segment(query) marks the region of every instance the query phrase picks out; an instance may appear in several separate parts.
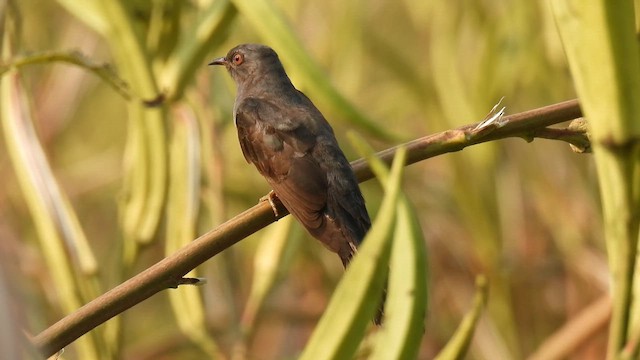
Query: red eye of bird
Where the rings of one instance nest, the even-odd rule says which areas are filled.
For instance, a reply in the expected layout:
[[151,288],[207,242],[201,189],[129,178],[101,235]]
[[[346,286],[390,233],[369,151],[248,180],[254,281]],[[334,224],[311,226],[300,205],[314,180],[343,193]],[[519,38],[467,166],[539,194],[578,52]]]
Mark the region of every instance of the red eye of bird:
[[242,64],[244,60],[244,56],[241,54],[238,53],[233,56],[232,61],[236,66]]

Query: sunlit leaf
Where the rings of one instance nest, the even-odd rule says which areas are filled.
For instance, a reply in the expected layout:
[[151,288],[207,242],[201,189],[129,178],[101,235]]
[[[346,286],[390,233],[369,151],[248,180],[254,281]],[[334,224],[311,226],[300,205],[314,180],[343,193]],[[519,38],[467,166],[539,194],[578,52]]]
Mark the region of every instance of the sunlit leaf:
[[[384,324],[381,332],[375,337],[373,350],[370,356],[373,359],[409,359],[416,358],[424,332],[424,324],[427,307],[427,277],[428,273],[425,241],[415,212],[405,194],[401,193],[399,197],[396,224],[391,252],[387,299],[385,305],[385,311]],[[374,151],[362,138],[352,132],[347,135],[358,151],[368,162],[379,179],[387,179],[389,175],[386,167],[382,161],[374,155]]]
[[479,276],[476,281],[476,293],[474,297],[473,306],[469,313],[466,314],[455,333],[450,339],[447,344],[434,360],[451,360],[464,359],[470,342],[472,338],[478,321],[483,310],[486,305],[488,294],[488,286],[486,278]]
[[375,312],[379,304],[386,277],[391,241],[391,235],[396,216],[397,201],[400,190],[400,182],[406,154],[405,150],[399,150],[393,164],[384,199],[370,231],[366,235],[358,252],[350,264],[334,293],[326,310],[300,358],[305,359],[346,359],[352,356],[364,335],[367,325],[371,323]]
[[[166,253],[171,254],[194,239],[196,234],[195,230],[198,217],[200,186],[200,137],[198,125],[193,112],[185,105],[176,108],[174,121],[173,136],[170,149],[170,177],[167,210]],[[219,349],[213,338],[209,335],[207,330],[204,306],[199,289],[194,286],[182,286],[169,292],[169,297],[177,323],[183,333],[211,357],[216,357],[219,353]],[[195,270],[188,273],[187,277],[197,277]]]

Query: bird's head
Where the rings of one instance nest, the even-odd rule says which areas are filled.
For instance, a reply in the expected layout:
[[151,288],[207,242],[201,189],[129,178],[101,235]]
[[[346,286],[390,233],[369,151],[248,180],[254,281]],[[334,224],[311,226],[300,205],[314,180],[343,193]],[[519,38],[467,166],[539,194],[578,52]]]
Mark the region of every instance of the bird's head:
[[268,46],[257,44],[243,44],[237,46],[230,50],[226,56],[214,59],[209,65],[224,65],[238,86],[239,86],[273,76],[286,76],[283,68],[275,51]]

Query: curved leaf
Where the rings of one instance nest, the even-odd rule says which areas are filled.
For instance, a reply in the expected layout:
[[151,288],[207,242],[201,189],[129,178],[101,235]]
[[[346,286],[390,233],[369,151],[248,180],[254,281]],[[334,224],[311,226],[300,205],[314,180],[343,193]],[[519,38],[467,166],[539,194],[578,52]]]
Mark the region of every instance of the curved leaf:
[[483,276],[478,276],[476,280],[476,293],[474,299],[473,306],[469,313],[467,313],[453,336],[442,351],[438,355],[434,360],[446,360],[463,359],[467,351],[469,343],[470,343],[476,326],[482,312],[486,304],[488,296],[488,287],[486,278]]
[[401,195],[398,203],[396,225],[391,254],[387,300],[385,304],[385,321],[382,330],[375,339],[375,343],[371,359],[389,360],[394,359],[416,359],[424,332],[424,324],[427,307],[427,272],[426,249],[422,231],[413,209],[405,196]]
[[325,312],[300,358],[305,359],[346,359],[352,357],[364,335],[366,327],[371,321],[378,306],[384,285],[389,257],[390,237],[396,215],[396,210],[404,161],[406,156],[406,151],[400,148],[393,163],[391,174],[386,193],[379,212],[370,230],[335,291]]
[[[385,304],[385,320],[382,331],[376,336],[373,351],[370,357],[374,359],[411,359],[416,358],[424,331],[424,322],[427,305],[427,276],[428,270],[426,256],[426,246],[415,211],[404,194],[400,194],[398,204],[396,225],[391,253],[387,300]],[[367,161],[378,178],[385,180],[389,176],[385,164],[375,156],[373,149],[360,137],[353,133],[348,133],[349,139],[357,150]]]
[[[176,107],[170,158],[170,177],[167,207],[166,253],[171,254],[192,240],[195,236],[199,205],[200,185],[200,135],[197,121],[194,114],[186,105]],[[207,332],[204,306],[198,286],[181,286],[177,289],[169,291],[169,298],[179,329],[212,358],[220,354],[217,344]],[[192,277],[197,276],[195,269],[185,276]]]

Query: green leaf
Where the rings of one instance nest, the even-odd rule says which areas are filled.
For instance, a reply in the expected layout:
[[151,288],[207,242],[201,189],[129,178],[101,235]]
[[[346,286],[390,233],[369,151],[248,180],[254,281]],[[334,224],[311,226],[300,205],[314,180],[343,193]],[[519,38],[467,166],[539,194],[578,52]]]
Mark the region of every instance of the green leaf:
[[[129,130],[126,147],[127,172],[125,179],[125,200],[120,214],[125,239],[148,243],[153,240],[163,211],[167,184],[167,151],[166,136],[164,127],[165,109],[158,107],[150,107],[138,100],[128,102],[129,120]],[[117,66],[123,78],[129,84],[135,99],[153,100],[158,98],[159,93],[147,53],[134,29],[133,22],[120,0],[98,2],[107,25],[103,34],[109,45]],[[125,247],[124,263],[129,265],[135,256],[136,246],[128,241]]]
[[[416,358],[424,332],[424,323],[427,305],[427,276],[428,272],[425,241],[423,237],[421,228],[414,209],[405,195],[401,193],[398,202],[396,226],[392,245],[387,299],[385,305],[385,313],[383,329],[376,337],[370,359],[411,359]],[[374,150],[360,137],[351,131],[348,135],[349,139],[361,156],[365,158],[378,178],[384,181],[389,177],[386,165],[374,155]]]
[[[96,272],[97,264],[78,219],[69,202],[57,183],[47,159],[43,148],[36,135],[36,131],[33,126],[32,111],[18,72],[14,69],[0,79],[0,115],[7,148],[18,182],[24,196],[38,235],[38,239],[52,283],[52,288],[56,290],[57,300],[64,313],[72,313],[86,301],[79,294],[81,286],[74,275],[78,270],[90,276]],[[85,358],[97,358],[101,352],[98,347],[94,336],[87,336],[78,340],[78,355]],[[90,287],[92,283],[88,281],[82,285]]]
[[386,276],[389,258],[390,238],[396,216],[396,210],[406,153],[405,149],[399,149],[393,164],[389,183],[380,210],[369,232],[363,241],[357,254],[352,261],[335,291],[325,312],[300,358],[317,360],[324,359],[346,359],[352,357],[364,335],[366,327],[370,324],[379,303]]
[[589,122],[600,189],[604,220],[603,222],[609,262],[612,274],[612,312],[609,330],[608,359],[617,359],[621,357],[638,358],[640,349],[636,346],[629,346],[630,337],[640,334],[640,313],[634,310],[640,306],[638,290],[633,288],[640,274],[637,269],[638,240],[640,225],[640,104],[637,100],[640,95],[640,50],[637,37],[634,1],[616,1],[596,0],[583,4],[577,1],[551,1],[582,110]]
[[476,293],[474,297],[473,307],[465,316],[455,333],[444,348],[434,360],[452,360],[463,359],[466,353],[482,311],[486,305],[488,294],[488,287],[486,278],[483,276],[478,276],[476,280]]
[[[186,105],[182,105],[175,110],[176,116],[174,120],[173,135],[170,151],[170,177],[167,207],[167,224],[165,252],[170,255],[194,239],[199,207],[200,189],[200,133],[194,113]],[[169,299],[180,330],[211,357],[217,357],[220,353],[218,346],[207,332],[204,305],[202,301],[200,291],[197,287],[185,285],[169,292]],[[190,277],[197,277],[194,269],[185,276]]]
[[396,225],[391,254],[387,299],[385,305],[385,315],[382,331],[376,336],[374,348],[370,358],[383,360],[398,359],[416,359],[424,332],[424,324],[427,307],[427,267],[425,242],[414,210],[405,196],[401,195],[398,204]]

